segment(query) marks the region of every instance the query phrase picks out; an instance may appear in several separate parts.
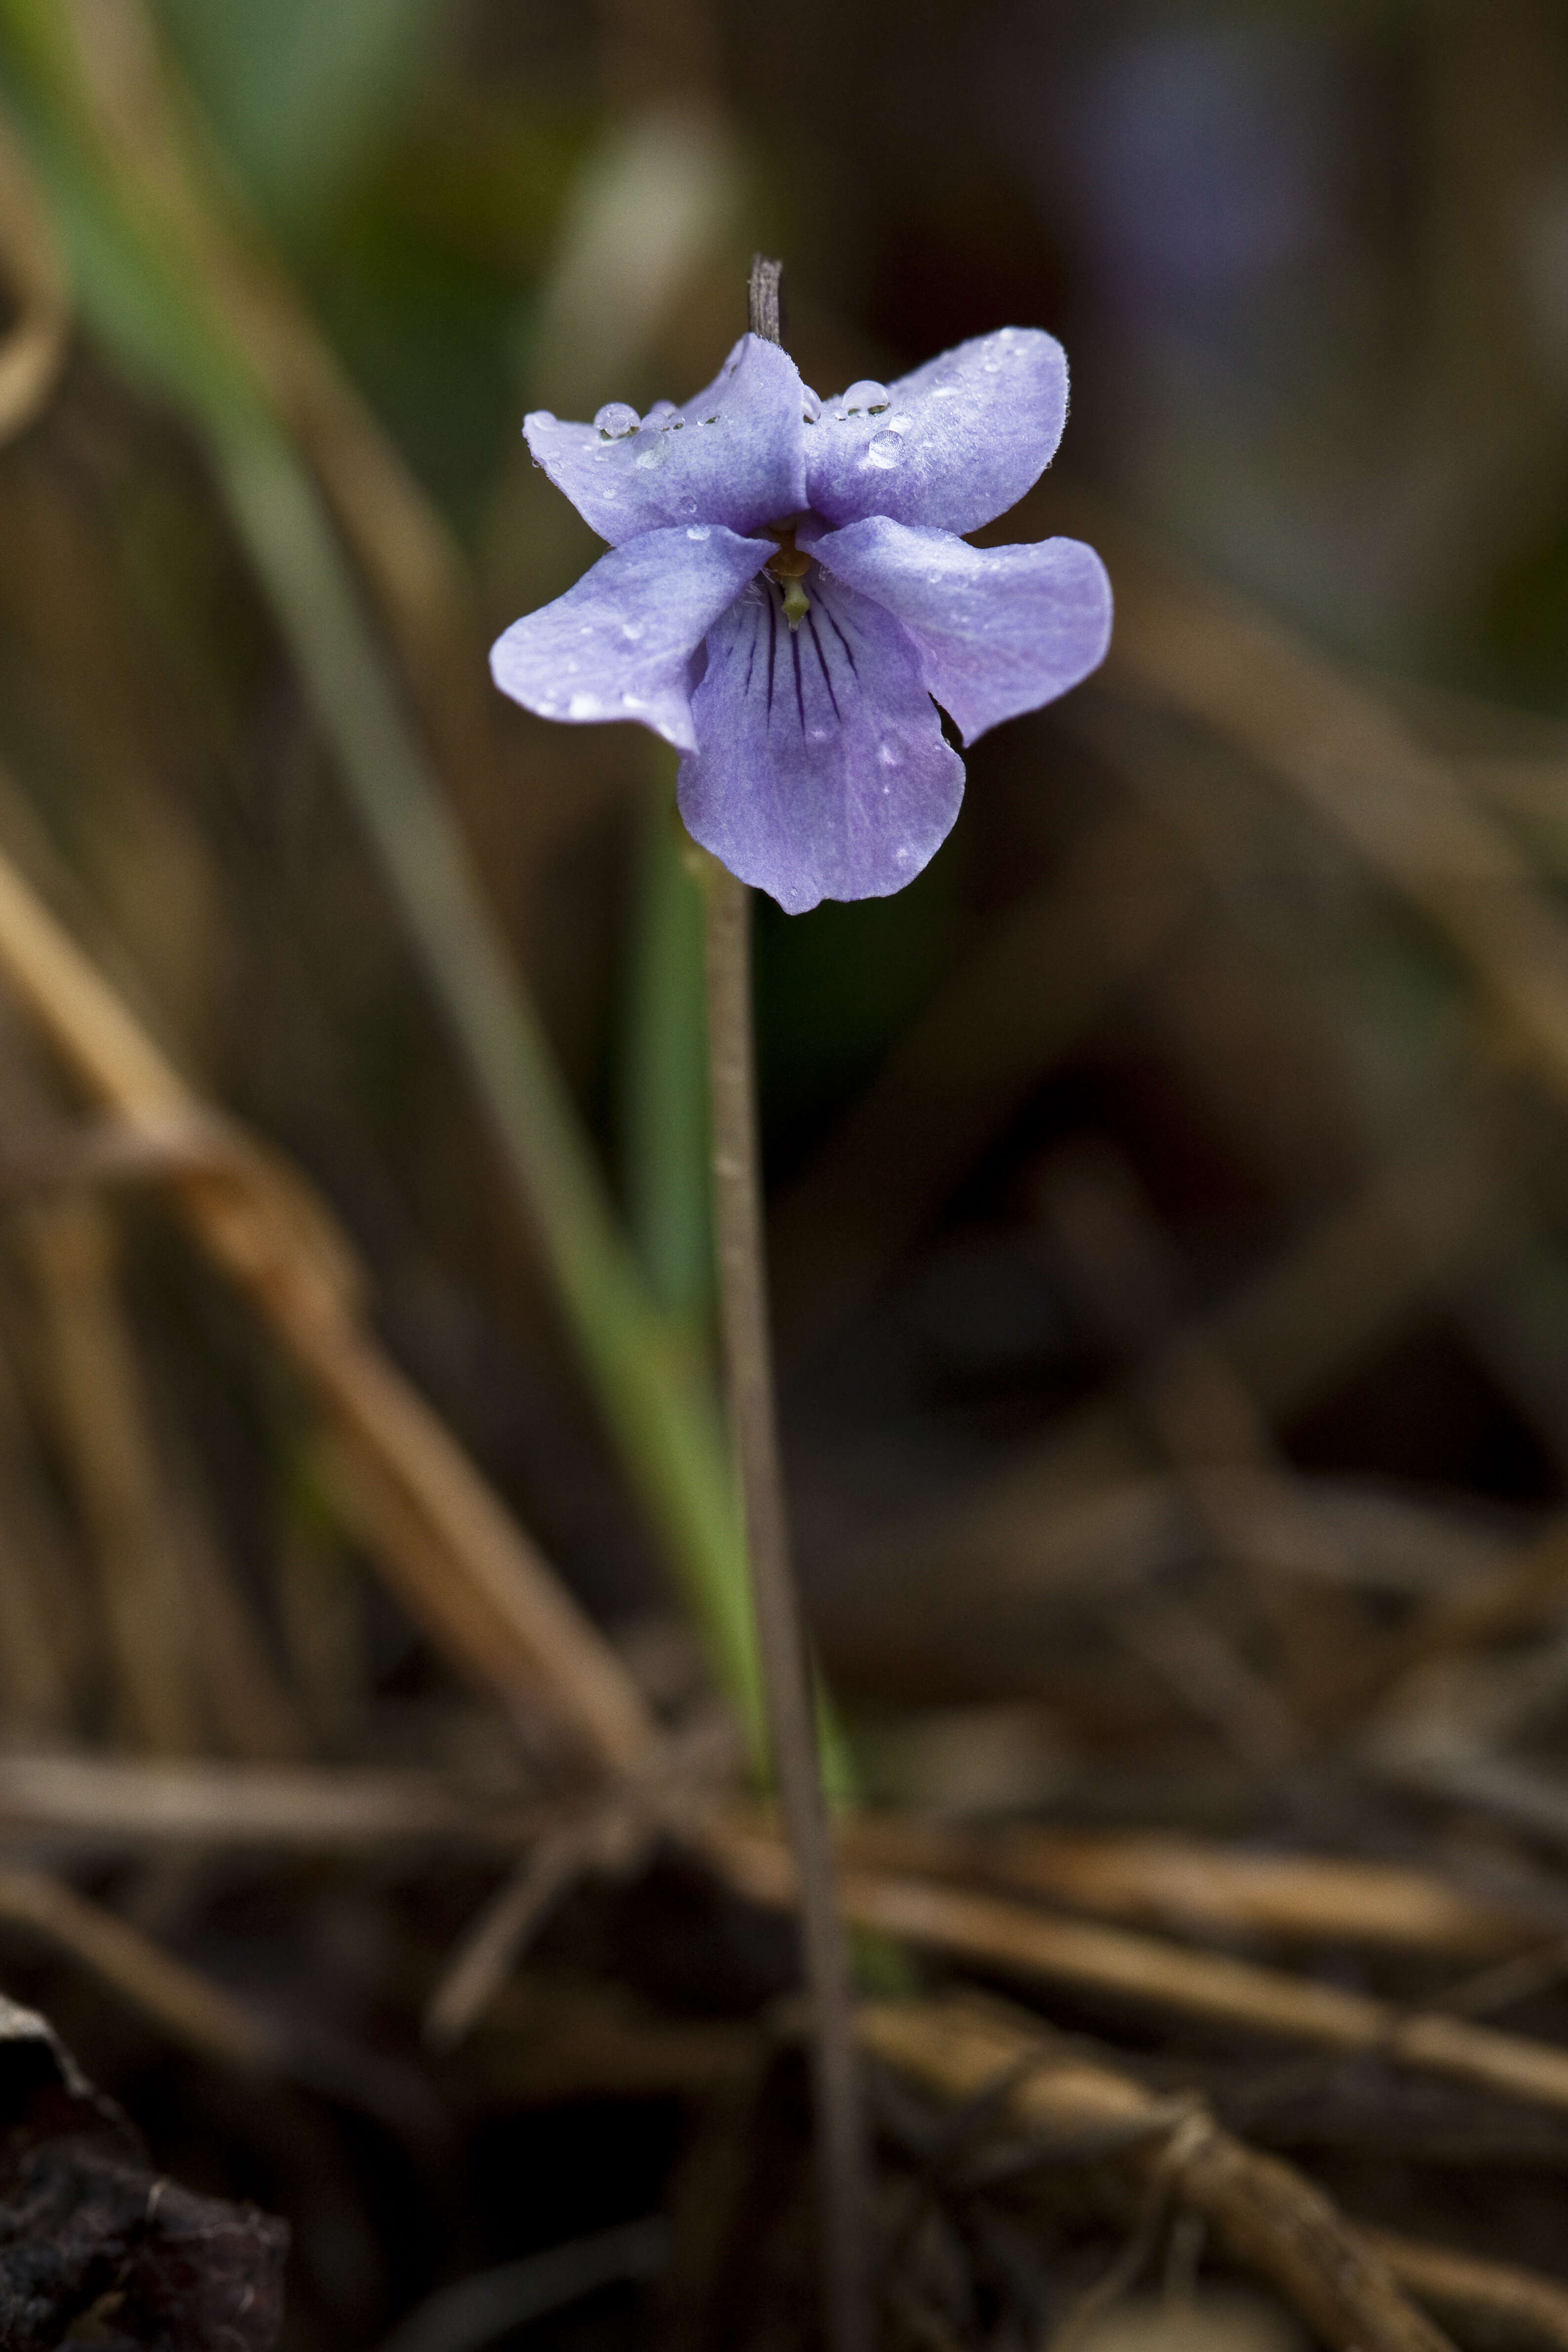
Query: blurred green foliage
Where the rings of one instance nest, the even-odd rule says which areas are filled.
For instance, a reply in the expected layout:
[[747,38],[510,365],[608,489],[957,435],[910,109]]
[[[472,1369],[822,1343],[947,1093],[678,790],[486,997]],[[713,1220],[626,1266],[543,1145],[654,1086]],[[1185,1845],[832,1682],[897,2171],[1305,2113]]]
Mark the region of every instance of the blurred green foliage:
[[434,0],[248,0],[235,7],[214,0],[159,0],[159,14],[233,169],[269,223],[283,234],[308,232],[383,144],[414,98],[446,10]]

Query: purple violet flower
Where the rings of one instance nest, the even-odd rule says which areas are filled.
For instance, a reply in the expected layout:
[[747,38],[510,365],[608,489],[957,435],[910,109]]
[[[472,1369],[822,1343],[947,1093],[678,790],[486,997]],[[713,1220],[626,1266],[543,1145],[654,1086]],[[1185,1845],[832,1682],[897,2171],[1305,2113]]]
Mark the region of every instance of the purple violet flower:
[[819,402],[779,345],[746,334],[712,385],[681,408],[662,401],[643,418],[622,403],[601,407],[591,426],[532,413],[523,429],[535,459],[612,548],[570,592],[509,627],[493,649],[492,670],[501,689],[538,715],[570,721],[637,719],[680,749],[679,808],[690,833],[738,877],[769,892],[786,910],[896,892],[922,870],[954,824],[963,792],[964,765],[945,739],[935,703],[946,710],[967,745],[997,723],[1048,703],[1097,667],[1108,645],[1112,595],[1101,560],[1070,539],[977,551],[960,536],[995,520],[1032,487],[1057,448],[1067,410],[1066,359],[1051,336],[1010,327],[941,355],[890,387],[862,381],[835,401]]

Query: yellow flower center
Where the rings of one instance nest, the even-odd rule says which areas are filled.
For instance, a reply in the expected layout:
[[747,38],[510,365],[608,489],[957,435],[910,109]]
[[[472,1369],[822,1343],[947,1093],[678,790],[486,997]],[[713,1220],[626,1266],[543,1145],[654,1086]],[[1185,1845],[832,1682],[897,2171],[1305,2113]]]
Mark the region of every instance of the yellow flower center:
[[764,566],[765,572],[783,587],[783,612],[792,632],[810,611],[810,603],[803,583],[812,566],[812,557],[795,547],[795,521],[766,526],[763,534],[779,542],[779,552]]

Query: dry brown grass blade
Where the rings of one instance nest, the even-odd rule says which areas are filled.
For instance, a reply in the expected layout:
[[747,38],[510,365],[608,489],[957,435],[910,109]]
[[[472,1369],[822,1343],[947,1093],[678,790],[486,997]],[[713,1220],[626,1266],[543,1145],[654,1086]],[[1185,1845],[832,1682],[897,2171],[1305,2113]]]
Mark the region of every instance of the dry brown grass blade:
[[[256,1757],[299,1753],[303,1728],[276,1674],[244,1595],[205,1523],[193,1464],[172,1460],[122,1294],[117,1231],[99,1203],[74,1188],[26,1210],[16,1222],[38,1297],[62,1454],[78,1495],[101,1594],[117,1685],[116,1711],[133,1739],[166,1752],[191,1752],[215,1729],[220,1745]],[[48,1134],[60,1124],[25,1038],[8,1029],[0,1038],[0,1111],[8,1139]]]
[[449,2049],[464,2040],[516,1967],[529,1942],[557,1904],[583,1875],[591,1859],[580,1829],[570,1825],[540,1837],[528,1856],[475,1918],[448,1961],[424,2011],[424,2038],[435,2048]]
[[16,1738],[58,1738],[71,1727],[91,1650],[77,1565],[40,1470],[34,1439],[9,1356],[0,1349],[0,1707]]
[[79,1754],[0,1755],[0,1826],[8,1835],[119,1853],[206,1848],[347,1854],[396,1845],[431,1846],[485,1854],[510,1854],[546,1823],[538,1807],[496,1802],[415,1769],[244,1765],[209,1759],[108,1758]]
[[1193,892],[1155,824],[1119,817],[1092,829],[1049,883],[1000,918],[894,1048],[876,1078],[770,1219],[770,1253],[778,1277],[781,1343],[799,1348],[874,1285],[992,1139],[1023,1094],[1159,951],[1193,904]]
[[1230,2254],[1280,2287],[1323,2341],[1343,2352],[1451,2352],[1448,2338],[1406,2297],[1389,2265],[1321,2190],[1288,2164],[1249,2147],[1220,2127],[1196,2099],[1161,2097],[1134,2081],[1071,2053],[1043,2029],[993,2004],[954,2000],[877,2004],[862,2011],[861,2032],[866,2051],[938,2097],[972,2108],[994,2103],[1000,2122],[1047,2143],[1094,2142],[1137,2179],[1204,2217]]
[[1385,2231],[1359,2227],[1356,2234],[1398,2281],[1462,2338],[1495,2347],[1546,2347],[1550,2352],[1568,2352],[1568,2285],[1521,2268],[1456,2252],[1448,2248]]
[[108,1637],[118,1730],[134,1744],[164,1753],[194,1754],[204,1745],[205,1724],[195,1664],[193,1609],[169,1523],[164,1486],[151,1432],[139,1366],[119,1295],[114,1233],[95,1202],[78,1197],[34,1207],[19,1222],[37,1295],[61,1452],[80,1510]]
[[[292,1685],[319,1742],[329,1756],[350,1757],[361,1748],[373,1680],[365,1578],[360,1557],[370,1545],[353,1545],[346,1524],[315,1506],[314,1496],[335,1484],[331,1465],[336,1450],[324,1436],[309,1473],[310,1484],[280,1529],[276,1586],[279,1628]],[[344,1502],[350,1475],[345,1470],[336,1501]]]
[[20,1530],[36,1516],[19,1465],[0,1454],[0,1716],[24,1738],[64,1734],[69,1727],[73,1711],[69,1681],[53,1631],[54,1616],[70,1588],[57,1585],[52,1595],[53,1611],[45,1608],[37,1555]]
[[53,228],[8,124],[0,119],[0,274],[14,313],[0,345],[0,445],[14,438],[36,419],[49,400],[64,364],[70,335],[69,291]]
[[120,1917],[45,1873],[0,1867],[0,1924],[26,1930],[81,1967],[174,2042],[206,2062],[248,2073],[275,2070],[281,2057],[277,2037],[238,2003]]
[[401,1589],[421,1621],[465,1672],[483,1686],[541,1713],[599,1764],[619,1769],[647,1750],[653,1727],[628,1675],[437,1418],[381,1349],[362,1318],[351,1252],[324,1206],[289,1168],[209,1113],[138,1021],[11,864],[0,859],[0,966],[78,1081],[140,1136],[170,1145],[168,1185],[204,1251],[250,1298],[361,1465],[368,1491],[385,1507]]
[[[256,1760],[289,1759],[306,1755],[311,1743],[300,1711],[273,1664],[262,1630],[231,1563],[220,1549],[195,1488],[193,1465],[178,1463],[177,1454],[164,1494],[164,1508],[192,1616],[193,1654],[212,1741],[221,1752]],[[165,1456],[176,1449],[165,1443]]]
[[1333,1856],[1246,1851],[1184,1835],[1154,1832],[1082,1833],[1023,1825],[989,1830],[869,1813],[848,1817],[841,1832],[846,1860],[876,1869],[967,1881],[1065,1904],[1103,1917],[1186,1935],[1286,1942],[1335,1942],[1461,1958],[1505,1952],[1540,1940],[1540,1924],[1418,1870]]
[[1463,1588],[1436,1598],[1407,1630],[1404,1640],[1411,1661],[1483,1647],[1495,1641],[1523,1636],[1544,1630],[1560,1619],[1568,1598],[1568,1517],[1555,1517],[1538,1537],[1489,1574],[1473,1578]]
[[[1374,1997],[1221,1955],[1198,1952],[1149,1937],[1049,1914],[1017,1903],[927,1881],[851,1868],[841,1873],[841,1901],[851,1923],[954,1958],[1096,1991],[1138,2005],[1335,2052],[1365,2053],[1532,2104],[1568,2112],[1568,2051],[1432,2012],[1405,2011]],[[729,1879],[755,1900],[779,1905],[791,1901],[791,1877],[782,1847],[724,1822],[707,1832],[708,1848]]]

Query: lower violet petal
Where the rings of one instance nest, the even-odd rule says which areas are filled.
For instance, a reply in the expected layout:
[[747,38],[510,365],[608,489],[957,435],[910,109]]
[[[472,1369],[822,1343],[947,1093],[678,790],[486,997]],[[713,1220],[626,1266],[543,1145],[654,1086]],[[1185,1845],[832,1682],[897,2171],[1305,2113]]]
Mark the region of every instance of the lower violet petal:
[[740,878],[768,891],[789,913],[804,912],[825,898],[848,900],[895,893],[920,872],[953,826],[963,793],[963,764],[944,739],[909,638],[895,618],[818,571],[811,575],[809,613],[792,633],[773,584],[758,580],[731,608],[709,635],[706,670],[691,700],[697,749],[680,767],[679,805],[689,832]]
[[605,555],[564,596],[511,625],[491,650],[492,673],[501,690],[540,717],[580,722],[627,719],[643,723],[684,751],[695,748],[688,691],[690,658],[708,631],[777,549],[775,541],[744,538],[717,524],[651,530]]
[[1108,648],[1113,599],[1104,566],[1092,548],[1068,538],[993,549],[977,549],[943,530],[909,527],[883,517],[871,517],[810,541],[810,551],[832,574],[897,616],[916,648],[923,684],[955,720],[967,744],[999,722],[1051,702],[1097,667]]

